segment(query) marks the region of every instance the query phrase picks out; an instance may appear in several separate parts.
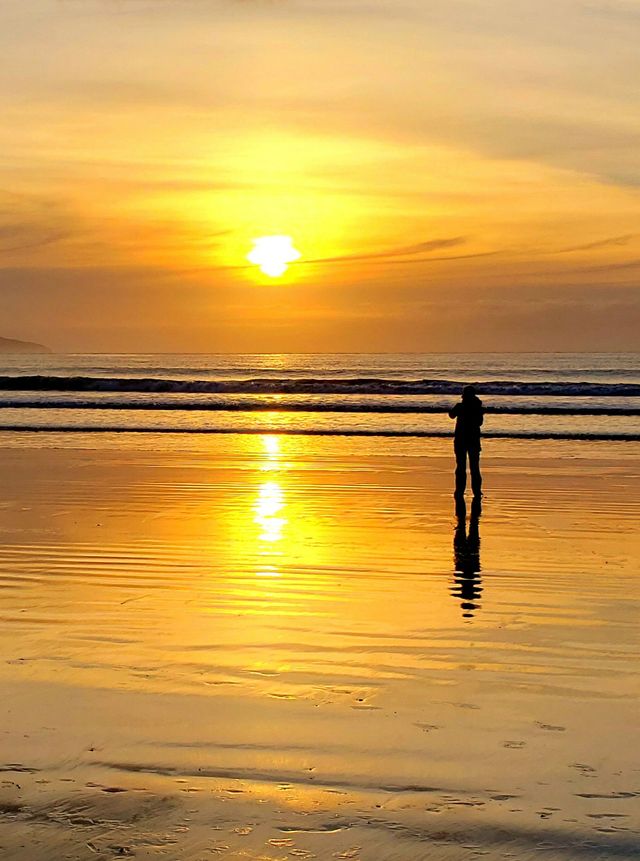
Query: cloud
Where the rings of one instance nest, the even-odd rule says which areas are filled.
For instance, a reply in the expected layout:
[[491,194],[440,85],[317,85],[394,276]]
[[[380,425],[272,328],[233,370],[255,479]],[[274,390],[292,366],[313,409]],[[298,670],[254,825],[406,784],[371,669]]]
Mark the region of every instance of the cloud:
[[506,286],[452,285],[401,283],[390,289],[386,274],[373,283],[361,283],[358,278],[338,291],[327,291],[325,283],[275,285],[265,290],[230,280],[213,280],[209,271],[189,280],[161,269],[121,268],[94,268],[89,279],[85,269],[0,269],[0,315],[13,324],[12,335],[46,343],[57,349],[119,351],[304,350],[588,350],[635,350],[640,322],[640,297],[635,289],[596,283],[562,288],[516,282]]
[[68,233],[64,231],[58,231],[52,230],[45,226],[25,223],[14,223],[12,224],[0,224],[0,254],[4,254],[33,249],[53,244],[67,237]]
[[[460,245],[467,242],[467,237],[457,236],[426,241],[384,250],[383,251],[304,260],[300,261],[297,265],[321,263],[346,263],[363,261],[388,260],[395,258],[412,256],[418,254]],[[404,262],[412,262],[408,260]]]
[[640,268],[640,259],[636,259],[618,263],[610,263],[605,265],[601,265],[589,267],[583,267],[570,270],[576,273],[605,272]]
[[[450,0],[446,3],[426,3],[422,0],[350,0],[297,0],[290,2],[211,0],[83,0],[77,3],[47,4],[50,27],[36,41],[5,38],[1,46],[19,106],[46,108],[51,102],[70,108],[75,124],[78,99],[102,116],[145,113],[167,119],[158,136],[163,139],[176,121],[188,131],[191,124],[204,133],[211,116],[219,129],[250,115],[258,125],[298,126],[326,135],[344,131],[392,140],[398,145],[443,143],[496,159],[524,160],[585,174],[612,185],[632,188],[640,186],[640,130],[637,106],[637,1],[527,0]],[[143,27],[123,28],[118,17],[124,8],[145,19]],[[345,29],[344,13],[360,18],[360,26]],[[68,52],[69,39],[87,46],[82,52]],[[34,26],[48,23],[32,13]]]
[[625,235],[612,237],[580,245],[573,246],[562,249],[555,253],[568,253],[582,251],[596,250],[601,248],[616,247],[622,247],[628,245],[631,240],[635,238],[635,234],[627,234]]
[[70,217],[64,206],[58,200],[48,197],[15,193],[7,190],[0,190],[0,255],[11,254],[23,251],[30,251],[52,245],[69,237],[73,231]]

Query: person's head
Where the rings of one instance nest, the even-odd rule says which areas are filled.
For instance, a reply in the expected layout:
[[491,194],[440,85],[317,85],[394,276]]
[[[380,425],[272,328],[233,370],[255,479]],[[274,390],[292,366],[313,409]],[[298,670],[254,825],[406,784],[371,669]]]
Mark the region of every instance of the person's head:
[[470,400],[476,397],[476,388],[472,385],[465,385],[462,390],[462,397],[463,401]]

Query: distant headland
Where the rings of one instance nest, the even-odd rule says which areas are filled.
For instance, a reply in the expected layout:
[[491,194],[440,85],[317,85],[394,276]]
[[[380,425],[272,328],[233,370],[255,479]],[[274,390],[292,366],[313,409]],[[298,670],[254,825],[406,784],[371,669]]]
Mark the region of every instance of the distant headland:
[[52,351],[47,347],[38,343],[0,337],[0,353],[48,353]]

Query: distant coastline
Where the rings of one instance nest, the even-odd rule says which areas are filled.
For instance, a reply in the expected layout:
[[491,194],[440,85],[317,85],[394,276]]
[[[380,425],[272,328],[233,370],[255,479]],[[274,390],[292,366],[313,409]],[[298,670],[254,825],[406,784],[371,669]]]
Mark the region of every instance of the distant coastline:
[[0,353],[51,353],[50,348],[38,343],[7,338],[0,337]]

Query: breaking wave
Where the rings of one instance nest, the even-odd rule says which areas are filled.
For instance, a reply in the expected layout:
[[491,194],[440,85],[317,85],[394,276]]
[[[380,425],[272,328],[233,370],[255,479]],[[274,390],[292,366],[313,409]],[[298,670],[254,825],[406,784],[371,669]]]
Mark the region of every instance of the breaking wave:
[[[215,400],[119,400],[86,400],[0,399],[0,409],[111,410],[152,411],[255,412],[408,414],[443,414],[450,408],[440,404],[433,404],[368,400],[358,402],[314,401],[233,400],[228,398]],[[579,407],[565,406],[525,405],[520,406],[498,405],[485,405],[485,413],[499,415],[598,416],[640,416],[640,406],[585,406],[583,402]]]
[[[461,388],[468,381],[435,379],[402,380],[378,378],[255,378],[212,380],[185,380],[123,377],[61,376],[32,375],[28,376],[0,376],[0,390],[9,391],[90,392],[217,394],[289,394],[408,395],[458,395]],[[517,396],[640,397],[640,383],[609,383],[565,381],[539,381],[495,380],[477,383],[480,394]]]
[[[216,427],[147,427],[108,425],[103,426],[42,424],[44,425],[0,424],[0,432],[59,433],[121,433],[217,435],[224,434],[297,436],[348,437],[399,437],[422,438],[448,438],[452,436],[450,432],[434,430],[402,429],[350,428],[232,427],[228,428]],[[614,433],[559,431],[515,431],[493,432],[483,433],[483,439],[574,440],[640,442],[640,433]]]

